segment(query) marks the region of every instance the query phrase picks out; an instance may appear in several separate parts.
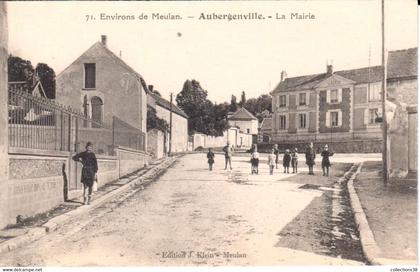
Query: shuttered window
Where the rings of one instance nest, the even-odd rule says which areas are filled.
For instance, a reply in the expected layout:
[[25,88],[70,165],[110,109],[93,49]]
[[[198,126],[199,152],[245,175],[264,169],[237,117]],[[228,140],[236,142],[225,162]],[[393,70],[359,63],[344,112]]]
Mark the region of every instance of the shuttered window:
[[286,116],[284,115],[280,115],[279,118],[279,126],[280,130],[284,130],[287,129],[286,118]]
[[307,97],[306,93],[300,93],[299,96],[299,105],[302,106],[307,105]]
[[306,115],[307,117],[306,113],[302,113],[304,114],[299,114],[299,128],[302,129],[306,129],[307,127],[307,119]]
[[280,95],[279,98],[279,107],[286,107],[286,95]]
[[84,88],[91,89],[97,88],[96,87],[96,64],[94,63],[85,63],[84,66]]

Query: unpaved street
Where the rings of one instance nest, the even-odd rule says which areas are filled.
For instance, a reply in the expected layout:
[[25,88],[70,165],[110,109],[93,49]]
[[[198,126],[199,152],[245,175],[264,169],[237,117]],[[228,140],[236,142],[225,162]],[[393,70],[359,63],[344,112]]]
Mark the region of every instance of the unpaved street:
[[157,265],[161,266],[186,265],[315,265],[363,264],[359,254],[348,254],[349,250],[359,251],[357,238],[353,233],[343,230],[339,237],[351,237],[339,243],[331,244],[333,227],[330,221],[332,183],[349,168],[351,164],[335,164],[330,178],[322,177],[319,171],[315,177],[307,176],[305,168],[300,168],[301,174],[283,174],[279,168],[273,176],[268,175],[268,168],[265,161],[261,162],[260,175],[250,175],[249,157],[234,157],[232,172],[223,170],[224,163],[222,155],[216,155],[215,171],[208,172],[205,154],[185,155],[162,176],[148,187],[119,203],[118,199],[100,207],[81,220],[75,220],[51,234],[27,246],[0,256],[1,266],[32,265],[57,266],[112,265],[122,266]]

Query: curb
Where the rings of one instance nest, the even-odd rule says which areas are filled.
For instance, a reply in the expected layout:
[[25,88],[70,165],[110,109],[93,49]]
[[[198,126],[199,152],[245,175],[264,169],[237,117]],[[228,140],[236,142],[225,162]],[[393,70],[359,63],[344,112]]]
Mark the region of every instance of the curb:
[[359,234],[363,252],[370,265],[417,265],[417,260],[403,260],[384,258],[382,256],[382,252],[375,241],[373,233],[370,227],[365,213],[363,209],[358,196],[354,187],[353,183],[355,179],[360,172],[363,165],[363,162],[359,164],[357,169],[350,178],[347,183],[347,187],[350,199],[350,201]]
[[[92,201],[90,205],[83,205],[73,210],[55,217],[51,219],[40,227],[36,227],[28,230],[28,232],[24,234],[11,239],[0,244],[0,254],[6,252],[11,251],[19,247],[39,239],[58,229],[62,225],[71,219],[75,218],[84,214],[94,209],[113,197],[124,192],[137,185],[146,185],[152,182],[154,178],[160,175],[165,169],[173,164],[180,156],[174,156],[163,162],[148,170],[141,176],[134,178],[124,185]],[[144,186],[139,187],[134,192],[144,189]]]

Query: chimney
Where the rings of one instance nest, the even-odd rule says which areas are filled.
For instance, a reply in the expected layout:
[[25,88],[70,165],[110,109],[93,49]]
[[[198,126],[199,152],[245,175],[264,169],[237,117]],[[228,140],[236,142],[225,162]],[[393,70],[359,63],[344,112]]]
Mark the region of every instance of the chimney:
[[285,80],[287,76],[286,70],[285,72],[284,69],[281,73],[281,82]]
[[101,43],[105,46],[107,46],[107,36],[105,35],[101,35]]
[[152,85],[148,85],[148,88],[150,92],[153,92],[154,86]]
[[326,71],[327,75],[332,75],[333,73],[333,65],[329,64],[331,65],[327,65],[327,73]]

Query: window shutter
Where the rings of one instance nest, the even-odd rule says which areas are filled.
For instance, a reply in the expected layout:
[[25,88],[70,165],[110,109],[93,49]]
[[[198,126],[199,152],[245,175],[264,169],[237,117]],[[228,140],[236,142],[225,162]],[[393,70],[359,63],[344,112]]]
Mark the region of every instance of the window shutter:
[[289,120],[288,115],[285,115],[285,122],[286,120],[285,125],[285,129],[288,130],[289,126],[289,122],[288,118]]
[[330,112],[326,112],[326,121],[325,126],[329,128],[331,123],[330,118]]
[[331,99],[330,98],[330,90],[326,90],[326,102],[329,103],[330,103]]
[[340,109],[338,112],[338,126],[341,127],[342,125],[342,112]]
[[342,102],[342,89],[340,89],[342,88],[338,89],[338,102]]
[[289,95],[286,94],[285,96],[286,98],[286,107],[289,107]]
[[367,125],[369,124],[369,110],[367,107],[364,111],[364,124]]
[[276,107],[279,108],[280,104],[280,94],[276,96],[277,103]]
[[308,92],[306,92],[306,105],[310,105],[310,93]]

